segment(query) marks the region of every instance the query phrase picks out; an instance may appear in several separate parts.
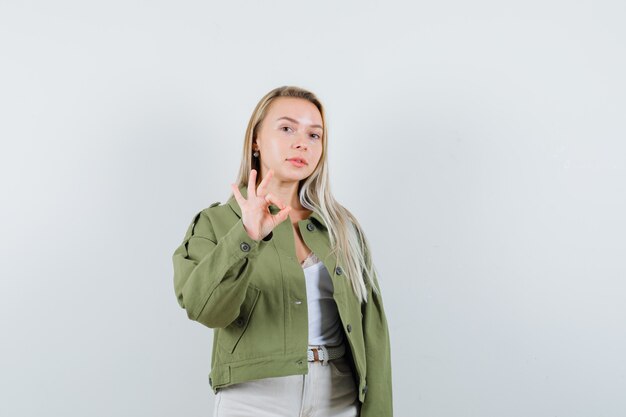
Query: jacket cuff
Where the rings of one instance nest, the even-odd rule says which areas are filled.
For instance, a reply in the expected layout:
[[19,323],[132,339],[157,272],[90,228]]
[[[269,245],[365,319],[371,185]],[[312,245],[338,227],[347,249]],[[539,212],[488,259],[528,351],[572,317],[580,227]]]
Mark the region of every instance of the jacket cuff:
[[232,227],[230,231],[225,235],[222,238],[218,245],[220,244],[228,248],[231,248],[232,254],[231,262],[227,265],[227,270],[234,263],[246,256],[250,258],[256,256],[271,240],[273,236],[273,232],[271,232],[264,238],[257,240],[251,238],[248,234],[244,227],[241,217]]

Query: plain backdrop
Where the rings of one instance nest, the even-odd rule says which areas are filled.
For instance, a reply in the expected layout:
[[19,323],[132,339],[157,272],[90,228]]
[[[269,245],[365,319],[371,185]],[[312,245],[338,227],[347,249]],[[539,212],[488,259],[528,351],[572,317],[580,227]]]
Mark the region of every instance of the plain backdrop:
[[626,161],[626,54],[625,3],[620,1],[338,1],[334,2],[240,1],[0,1],[0,179],[1,183],[0,416],[210,416],[214,398],[208,383],[213,330],[188,319],[174,297],[172,256],[195,213],[216,201],[225,202],[238,172],[246,124],[257,101],[272,88],[290,83],[316,92],[328,110],[328,149],[333,194],[360,220],[372,245],[391,333],[395,415],[399,417],[616,417],[626,415]]

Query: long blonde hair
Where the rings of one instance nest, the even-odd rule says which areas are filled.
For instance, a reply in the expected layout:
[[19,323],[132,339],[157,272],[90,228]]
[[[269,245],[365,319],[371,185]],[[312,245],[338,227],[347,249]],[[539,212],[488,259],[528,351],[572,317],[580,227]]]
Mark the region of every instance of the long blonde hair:
[[[369,243],[359,223],[350,211],[337,202],[330,191],[330,184],[328,171],[327,144],[328,139],[324,108],[319,100],[312,92],[296,86],[282,86],[272,90],[263,97],[256,106],[252,114],[247,127],[243,149],[243,156],[237,180],[239,186],[248,184],[250,169],[255,169],[260,174],[260,158],[253,158],[252,151],[253,142],[256,138],[260,123],[264,120],[269,106],[273,100],[279,97],[291,97],[304,99],[309,101],[317,107],[321,115],[323,128],[322,140],[323,148],[321,158],[314,172],[307,178],[300,181],[298,193],[301,205],[307,209],[317,211],[327,225],[332,251],[351,283],[354,293],[361,303],[367,302],[367,292],[366,282],[370,284],[373,290],[379,294],[376,269],[372,260]],[[257,185],[263,179],[258,174]]]

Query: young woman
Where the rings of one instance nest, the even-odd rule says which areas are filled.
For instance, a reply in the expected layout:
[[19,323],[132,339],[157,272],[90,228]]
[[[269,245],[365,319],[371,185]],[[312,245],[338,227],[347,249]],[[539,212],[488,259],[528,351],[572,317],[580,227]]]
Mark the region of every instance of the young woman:
[[338,416],[392,417],[392,383],[389,333],[381,295],[368,241],[356,218],[331,195],[327,157],[328,137],[323,105],[313,93],[297,87],[283,86],[267,93],[256,106],[247,127],[240,170],[236,184],[231,184],[232,194],[226,203],[215,202],[195,215],[181,244],[173,254],[175,291],[178,302],[190,318],[214,330],[211,371],[208,379],[215,395],[214,417]]

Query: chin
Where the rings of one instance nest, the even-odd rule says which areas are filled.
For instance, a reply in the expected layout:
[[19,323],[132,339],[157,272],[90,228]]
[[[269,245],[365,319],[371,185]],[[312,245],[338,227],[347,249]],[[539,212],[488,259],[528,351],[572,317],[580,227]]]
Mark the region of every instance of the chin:
[[291,166],[289,162],[285,161],[285,165],[274,166],[267,169],[274,171],[274,179],[281,181],[301,181],[307,178],[312,172],[310,170],[308,165],[300,168],[296,168]]
[[290,174],[292,175],[287,175],[285,179],[287,180],[296,181],[301,181],[307,178],[308,176],[308,174],[302,174],[298,175]]

